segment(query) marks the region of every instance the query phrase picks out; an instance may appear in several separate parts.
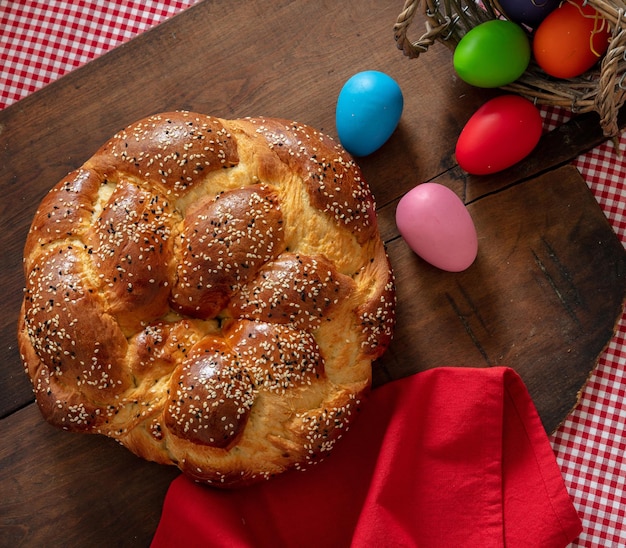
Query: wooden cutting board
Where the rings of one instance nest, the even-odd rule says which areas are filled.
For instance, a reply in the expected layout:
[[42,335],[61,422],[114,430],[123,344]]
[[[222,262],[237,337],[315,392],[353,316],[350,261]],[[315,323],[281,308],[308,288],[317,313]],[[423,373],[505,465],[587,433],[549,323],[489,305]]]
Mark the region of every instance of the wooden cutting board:
[[398,330],[389,352],[377,363],[376,380],[382,382],[441,365],[483,367],[506,365],[516,369],[527,385],[547,430],[552,432],[575,405],[578,395],[602,350],[613,334],[615,320],[621,313],[625,290],[626,263],[624,248],[614,234],[583,179],[574,167],[566,166],[480,198],[468,205],[478,233],[479,253],[475,263],[463,273],[445,273],[417,258],[400,237],[392,238],[387,246],[397,277],[398,301]]
[[[335,136],[334,109],[337,95],[346,79],[359,70],[382,69],[398,81],[404,93],[405,107],[399,129],[383,148],[360,162],[378,202],[382,233],[389,247],[397,274],[401,304],[396,340],[404,341],[420,335],[415,331],[425,329],[403,313],[404,298],[414,301],[417,293],[406,293],[405,280],[429,278],[440,288],[467,277],[415,272],[415,261],[400,242],[393,218],[396,201],[415,184],[434,179],[451,187],[477,211],[487,207],[482,231],[496,231],[488,222],[515,210],[520,225],[537,202],[548,208],[559,205],[548,202],[539,188],[523,183],[515,191],[520,208],[511,210],[504,192],[479,205],[480,199],[556,166],[602,140],[596,119],[587,117],[545,136],[535,153],[524,163],[494,177],[467,177],[456,165],[453,153],[458,132],[477,107],[497,92],[472,88],[454,77],[449,49],[436,46],[417,60],[408,60],[396,49],[391,30],[399,12],[396,2],[358,1],[322,5],[299,1],[284,1],[261,7],[260,3],[213,0],[200,3],[171,20],[0,112],[0,244],[4,260],[0,264],[0,287],[5,312],[0,318],[0,349],[5,360],[0,368],[0,417],[33,402],[30,387],[22,369],[15,341],[15,327],[22,295],[22,247],[36,207],[43,196],[63,175],[82,164],[114,132],[142,116],[162,110],[189,109],[229,118],[258,114],[296,119]],[[467,347],[434,361],[422,362],[425,343],[408,347],[420,353],[385,359],[377,383],[438,363],[453,361],[467,365],[477,364],[472,355],[464,356]],[[559,423],[571,405],[562,406],[558,389],[552,396],[556,405],[537,402],[548,429]],[[594,366],[596,350],[609,340],[602,331],[601,340],[591,346],[576,366],[584,369],[575,382],[583,379]],[[551,302],[526,293],[527,285],[509,289],[531,303],[537,317],[560,319],[541,312]],[[492,238],[482,235],[481,258],[509,252],[506,247],[494,248]],[[595,212],[595,222],[611,232],[590,195],[581,206]],[[501,225],[495,233],[498,241],[527,234],[506,232]],[[508,342],[533,348],[541,344],[537,338]],[[603,321],[613,323],[617,314],[615,306]],[[572,246],[564,233],[555,246]],[[518,332],[500,331],[498,337],[519,337]],[[622,289],[622,278],[612,278],[602,283],[614,283]],[[496,354],[491,353],[483,365],[496,362]],[[552,176],[561,185],[562,174]],[[526,382],[541,384],[527,375]],[[591,300],[604,300],[604,292]],[[446,321],[441,329],[453,327]],[[566,309],[558,310],[569,319]]]
[[[227,118],[251,115],[276,116],[298,120],[334,136],[334,106],[342,84],[358,70],[384,70],[398,81],[405,95],[405,108],[399,128],[383,149],[359,161],[376,197],[381,230],[397,277],[398,323],[393,345],[373,369],[376,385],[439,365],[486,367],[502,364],[516,368],[526,382],[548,432],[564,420],[613,331],[625,294],[626,254],[581,177],[572,167],[559,167],[602,140],[596,119],[587,115],[545,137],[529,159],[509,171],[487,178],[468,177],[457,168],[453,153],[458,133],[475,109],[497,92],[473,89],[454,77],[448,48],[435,46],[422,58],[409,62],[394,46],[392,28],[402,4],[394,1],[350,0],[341,3],[286,0],[268,3],[207,0],[0,113],[0,291],[4,303],[0,323],[0,410],[2,434],[0,444],[0,537],[13,545],[147,546],[156,525],[164,493],[176,470],[141,461],[109,439],[64,433],[46,425],[37,409],[17,351],[15,331],[22,294],[22,247],[33,215],[41,198],[63,175],[82,164],[110,135],[134,120],[161,110],[190,109]],[[402,195],[417,184],[430,179],[448,185],[465,200],[478,228],[480,249],[476,263],[464,273],[449,274],[428,266],[411,252],[397,232],[394,220],[395,206]]]

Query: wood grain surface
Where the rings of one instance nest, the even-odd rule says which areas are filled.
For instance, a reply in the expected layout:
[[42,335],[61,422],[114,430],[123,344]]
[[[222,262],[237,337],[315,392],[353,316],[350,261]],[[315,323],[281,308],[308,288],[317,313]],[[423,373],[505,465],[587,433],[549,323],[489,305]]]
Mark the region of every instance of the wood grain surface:
[[[176,470],[141,461],[109,439],[64,433],[46,425],[38,411],[16,347],[16,323],[23,290],[22,248],[33,215],[41,198],[61,177],[84,162],[111,135],[134,120],[158,111],[188,109],[228,118],[259,115],[290,118],[313,126],[336,138],[333,109],[342,84],[358,70],[384,70],[398,81],[405,95],[405,109],[398,130],[383,148],[359,162],[377,200],[380,226],[396,275],[399,300],[397,333],[388,353],[373,367],[376,385],[438,365],[476,366],[509,365],[521,372],[549,432],[565,418],[610,336],[624,300],[625,252],[575,168],[561,166],[602,140],[594,114],[581,117],[543,138],[537,150],[523,163],[493,177],[469,177],[457,167],[453,153],[458,133],[472,113],[496,92],[470,88],[454,76],[449,49],[438,45],[417,60],[409,61],[395,47],[392,28],[403,2],[387,1],[308,2],[301,0],[254,2],[213,0],[202,2],[173,19],[0,112],[0,241],[1,343],[0,546],[147,546],[157,523],[164,494]],[[463,274],[449,274],[431,267],[414,255],[399,236],[394,222],[395,204],[413,185],[432,180],[448,185],[465,200],[477,226],[480,247],[477,262]]]
[[388,249],[397,278],[399,327],[388,353],[377,363],[376,380],[382,382],[433,367],[445,365],[483,367],[506,364],[516,369],[526,383],[547,431],[553,431],[576,403],[578,392],[585,382],[599,354],[613,334],[614,323],[622,308],[626,262],[621,242],[615,236],[581,176],[573,166],[566,166],[483,197],[468,204],[479,238],[479,254],[474,264],[463,273],[445,273],[429,265],[414,255],[399,236],[388,241]]

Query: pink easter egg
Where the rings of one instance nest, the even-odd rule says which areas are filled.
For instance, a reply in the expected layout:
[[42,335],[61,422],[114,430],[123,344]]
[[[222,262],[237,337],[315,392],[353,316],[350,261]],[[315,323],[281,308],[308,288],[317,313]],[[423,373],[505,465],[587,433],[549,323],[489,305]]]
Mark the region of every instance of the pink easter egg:
[[476,230],[468,210],[458,196],[451,189],[436,183],[424,183],[417,186],[403,196],[396,209],[396,222],[399,232],[413,251],[429,263],[443,270],[457,272],[467,269],[476,259],[478,247]]

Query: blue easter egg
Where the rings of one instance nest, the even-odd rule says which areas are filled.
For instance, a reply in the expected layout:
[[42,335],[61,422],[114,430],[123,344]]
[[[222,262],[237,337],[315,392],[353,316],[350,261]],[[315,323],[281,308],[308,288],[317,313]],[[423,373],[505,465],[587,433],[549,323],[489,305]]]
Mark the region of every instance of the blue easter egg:
[[356,74],[347,81],[339,93],[336,109],[336,128],[341,143],[346,150],[354,156],[365,156],[377,150],[391,137],[399,122],[404,104],[402,92],[396,81],[388,75],[378,71],[365,71]]

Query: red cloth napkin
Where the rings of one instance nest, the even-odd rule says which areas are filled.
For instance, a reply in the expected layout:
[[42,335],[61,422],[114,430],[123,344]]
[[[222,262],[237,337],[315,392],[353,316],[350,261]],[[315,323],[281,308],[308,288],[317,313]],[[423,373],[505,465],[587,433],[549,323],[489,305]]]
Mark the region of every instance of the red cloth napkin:
[[423,372],[375,389],[352,428],[328,459],[305,472],[288,472],[269,481],[237,490],[223,491],[199,485],[180,475],[170,486],[152,548],[202,547],[397,547],[564,547],[581,533],[582,525],[569,497],[546,434],[525,385],[513,369],[502,367],[479,369],[443,367]]

